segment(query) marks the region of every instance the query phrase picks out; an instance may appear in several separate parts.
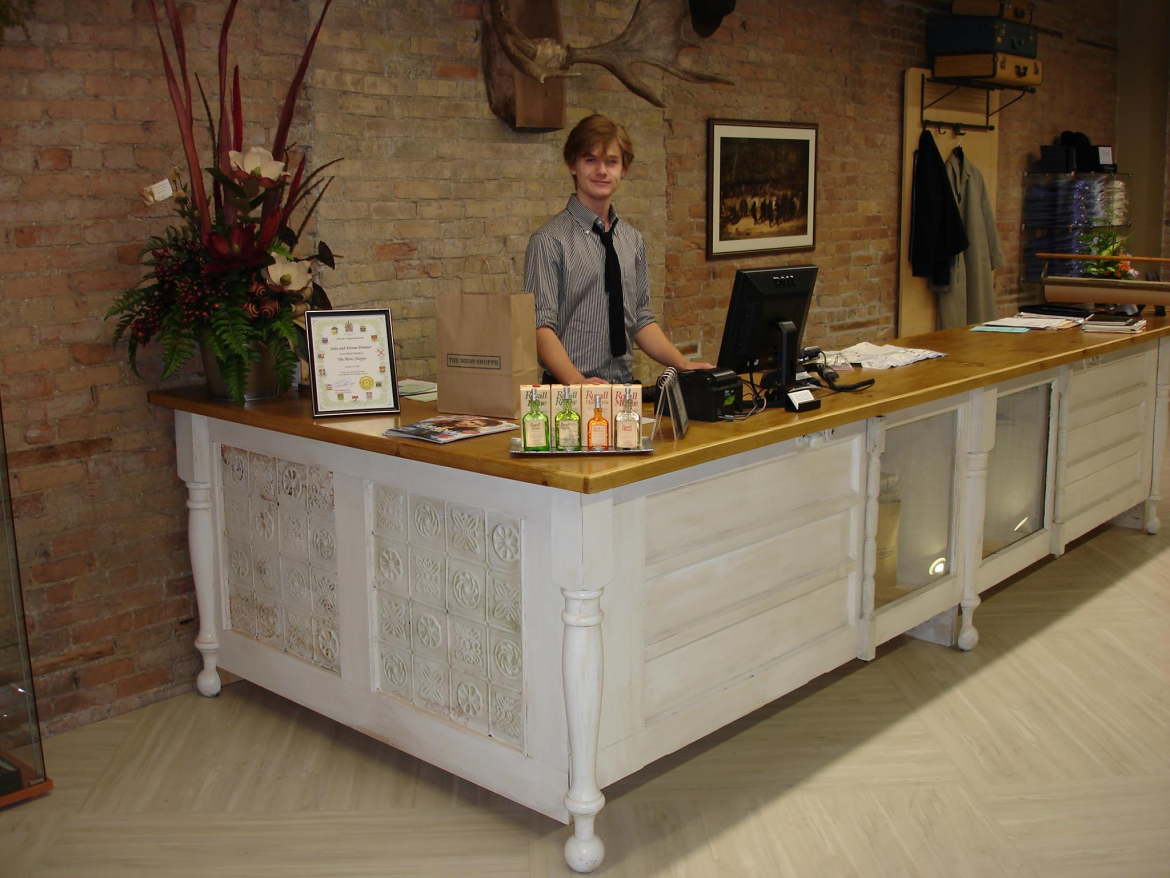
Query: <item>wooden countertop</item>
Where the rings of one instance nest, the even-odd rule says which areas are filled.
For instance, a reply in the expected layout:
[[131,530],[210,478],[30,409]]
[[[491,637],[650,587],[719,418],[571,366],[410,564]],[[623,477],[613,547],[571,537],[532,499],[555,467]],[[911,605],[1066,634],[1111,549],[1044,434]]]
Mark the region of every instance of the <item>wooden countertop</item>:
[[803,415],[770,410],[743,421],[708,423],[693,421],[686,437],[678,442],[658,438],[654,454],[637,456],[524,458],[511,456],[507,448],[516,431],[438,445],[417,440],[388,438],[381,435],[388,427],[412,423],[437,414],[436,404],[403,400],[401,415],[312,418],[310,400],[291,392],[278,399],[239,406],[211,400],[202,386],[149,393],[150,402],[172,409],[378,453],[587,494],[598,493],[716,459],[1064,365],[1088,357],[1144,344],[1170,335],[1170,318],[1150,318],[1145,331],[1134,335],[1086,333],[1078,329],[1013,334],[972,332],[965,328],[927,334],[894,341],[896,345],[938,350],[947,356],[891,370],[844,373],[841,380],[851,382],[867,377],[876,378],[875,386],[853,394],[822,394],[822,408]]

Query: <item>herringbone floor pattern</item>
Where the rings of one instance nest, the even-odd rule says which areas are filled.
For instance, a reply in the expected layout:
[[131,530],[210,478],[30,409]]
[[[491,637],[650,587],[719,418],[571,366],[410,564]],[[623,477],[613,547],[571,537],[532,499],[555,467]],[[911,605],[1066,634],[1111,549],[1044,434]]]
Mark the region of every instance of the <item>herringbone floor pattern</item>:
[[[976,617],[982,641],[970,655],[909,639],[896,640],[871,663],[850,665],[610,787],[597,830],[607,844],[607,860],[597,874],[611,878],[857,878],[1169,876],[1170,861],[1170,503],[1163,504],[1160,536],[1110,526],[987,596]],[[243,682],[210,701],[194,693],[49,739],[45,757],[57,789],[46,797],[0,812],[0,876],[7,878],[217,878],[221,876],[462,878],[567,876],[561,851],[567,828]]]

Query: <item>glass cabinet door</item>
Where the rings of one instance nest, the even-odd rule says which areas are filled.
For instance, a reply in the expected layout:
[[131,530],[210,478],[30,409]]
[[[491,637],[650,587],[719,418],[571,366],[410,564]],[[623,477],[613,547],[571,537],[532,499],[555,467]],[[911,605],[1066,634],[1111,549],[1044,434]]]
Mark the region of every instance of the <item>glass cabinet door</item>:
[[885,449],[881,457],[881,472],[875,577],[875,610],[914,591],[938,583],[951,574],[953,535],[957,412],[950,411],[886,429]]
[[0,506],[3,512],[3,534],[0,564],[0,806],[48,791],[52,786],[45,776],[39,728],[34,696],[12,519],[12,509],[3,439],[3,428],[0,422]]
[[1045,528],[1046,482],[1050,429],[1051,385],[1045,384],[1000,397],[997,401],[995,443],[988,460],[982,557],[986,558]]

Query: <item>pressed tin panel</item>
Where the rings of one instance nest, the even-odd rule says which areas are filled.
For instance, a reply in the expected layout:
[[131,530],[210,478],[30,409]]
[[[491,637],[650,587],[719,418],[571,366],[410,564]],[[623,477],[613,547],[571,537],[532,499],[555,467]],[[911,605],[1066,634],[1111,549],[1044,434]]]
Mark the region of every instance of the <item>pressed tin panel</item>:
[[370,539],[373,550],[371,586],[374,604],[373,626],[378,691],[517,747],[524,746],[524,722],[520,568],[522,546],[519,521],[480,508],[432,498],[368,482],[372,493]]
[[332,473],[326,469],[225,445],[221,447],[221,502],[224,542],[224,578],[230,627],[233,631],[338,674],[339,640],[337,597],[336,546]]

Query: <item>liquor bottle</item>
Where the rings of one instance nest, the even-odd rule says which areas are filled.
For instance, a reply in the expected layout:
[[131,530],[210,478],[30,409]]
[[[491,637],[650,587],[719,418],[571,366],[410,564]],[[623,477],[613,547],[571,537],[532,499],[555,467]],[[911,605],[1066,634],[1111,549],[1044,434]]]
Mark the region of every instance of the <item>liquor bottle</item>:
[[573,408],[573,400],[571,388],[567,386],[562,389],[562,407],[555,417],[555,445],[558,450],[569,451],[579,451],[581,446],[580,437],[580,416]]
[[548,417],[541,410],[540,406],[539,391],[534,387],[529,393],[529,399],[530,411],[524,415],[522,420],[523,424],[522,428],[524,448],[528,451],[549,451],[549,424]]
[[622,407],[620,412],[614,416],[615,425],[614,436],[614,443],[617,448],[624,449],[636,449],[641,447],[641,415],[633,409],[633,394],[628,392],[622,395]]
[[602,413],[600,393],[594,396],[594,413],[587,426],[587,445],[589,451],[604,451],[609,449],[609,424]]

